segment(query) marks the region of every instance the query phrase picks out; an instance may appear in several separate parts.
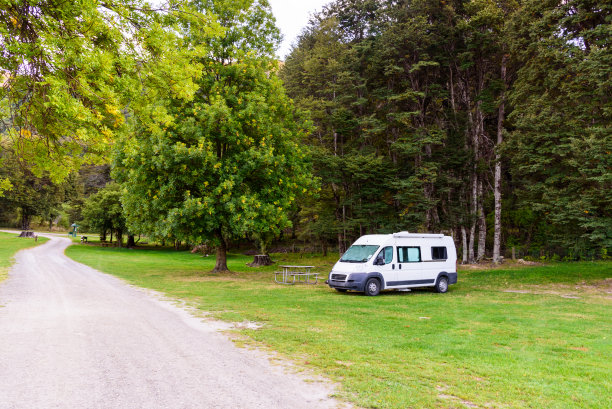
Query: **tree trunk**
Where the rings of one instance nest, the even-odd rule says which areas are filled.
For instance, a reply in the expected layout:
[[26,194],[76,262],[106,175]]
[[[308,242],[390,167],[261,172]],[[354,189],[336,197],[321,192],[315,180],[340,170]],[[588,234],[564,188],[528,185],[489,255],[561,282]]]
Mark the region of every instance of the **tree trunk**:
[[108,232],[104,229],[100,235],[100,240],[102,241],[106,241],[107,233]]
[[116,233],[117,246],[120,247],[122,247],[123,246],[122,239],[123,234],[121,230],[117,230]]
[[502,58],[501,67],[501,77],[503,85],[500,104],[498,112],[497,135],[497,141],[495,159],[494,194],[495,211],[494,218],[494,234],[493,253],[492,258],[494,263],[498,264],[501,260],[500,250],[501,246],[501,211],[502,207],[501,180],[501,156],[500,151],[503,140],[503,124],[505,117],[505,99],[506,77],[506,69],[507,57],[505,54]]
[[478,228],[479,234],[477,256],[477,261],[481,261],[485,256],[486,236],[487,232],[486,221],[483,208],[483,194],[482,177],[478,184],[478,194],[479,198],[478,207]]
[[461,226],[462,242],[462,264],[466,264],[468,260],[468,251],[467,234],[465,226]]
[[342,240],[343,245],[343,249],[345,249],[347,240],[346,235],[346,207],[344,204],[342,207],[342,215],[343,235],[343,242]]
[[[439,218],[438,214],[437,209],[433,204],[435,201],[435,190],[434,183],[427,181],[423,186],[425,201],[426,199],[427,208],[425,216],[425,226],[427,231],[433,231],[435,227],[439,226]],[[424,148],[425,148],[425,155],[428,159],[426,160],[431,160],[432,152],[431,144],[426,144]],[[425,128],[425,122],[423,118],[422,123],[422,127]]]
[[258,246],[260,253],[260,255],[267,255],[269,247],[272,241],[272,239],[268,236],[262,233],[258,238],[257,241]]
[[252,263],[247,263],[247,266],[252,267],[266,266],[274,264],[274,262],[273,262],[268,254],[262,254],[258,255],[254,255],[254,259]]
[[131,248],[135,247],[135,236],[133,235],[128,235],[127,246],[129,248]]
[[227,250],[226,243],[222,235],[221,231],[218,231],[214,234],[218,241],[218,245],[216,251],[216,263],[214,269],[210,272],[217,273],[229,271],[227,265],[227,253],[226,255]]
[[21,220],[21,230],[25,231],[30,230],[31,215],[24,209],[22,207]]
[[475,261],[474,248],[475,237],[476,221],[474,221],[471,226],[470,228],[468,246],[468,263],[474,263]]
[[[479,227],[478,248],[477,259],[480,259],[484,254],[484,241],[486,238],[486,224],[482,207],[482,177],[479,173],[478,167],[481,157],[481,147],[485,136],[484,125],[484,115],[482,111],[482,101],[478,100],[475,105],[475,109],[474,116],[468,111],[468,122],[471,129],[473,156],[474,163],[472,173],[472,197],[471,210],[473,219],[470,230],[470,238],[469,259],[470,263],[475,262],[474,251],[475,230],[477,223]],[[480,94],[484,88],[484,75],[479,70],[478,75],[478,82],[476,90],[476,95]],[[465,87],[468,96],[466,99],[469,103],[472,99],[469,96],[469,87]],[[468,103],[469,108],[472,104]]]
[[472,182],[471,209],[471,218],[469,235],[468,252],[468,263],[475,263],[475,257],[474,250],[476,229],[478,209],[478,178],[476,172],[476,164],[474,170],[472,177]]
[[113,231],[111,228],[110,233],[110,242],[112,245],[113,239]]
[[338,156],[337,155],[337,140],[338,140],[337,136],[337,132],[334,130],[333,134],[334,142],[334,155]]

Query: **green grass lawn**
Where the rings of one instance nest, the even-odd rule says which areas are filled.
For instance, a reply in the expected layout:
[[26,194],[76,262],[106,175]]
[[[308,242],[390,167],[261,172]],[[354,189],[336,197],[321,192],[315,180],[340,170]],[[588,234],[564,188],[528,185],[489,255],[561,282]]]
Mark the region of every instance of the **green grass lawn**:
[[37,243],[31,238],[20,238],[17,236],[18,232],[16,234],[0,232],[0,282],[1,282],[8,277],[8,271],[10,266],[13,262],[13,257],[16,252],[22,249],[32,247],[46,242],[48,239],[39,236]]
[[[264,325],[260,329],[241,331],[253,342],[280,352],[299,364],[315,370],[340,383],[340,396],[367,408],[612,408],[612,262],[571,263],[524,267],[507,267],[495,270],[460,271],[459,281],[446,295],[427,291],[389,292],[373,298],[353,293],[339,294],[323,284],[286,286],[274,284],[272,272],[279,267],[253,269],[244,265],[253,257],[230,255],[228,265],[235,273],[216,275],[206,273],[214,266],[214,258],[167,250],[135,250],[76,245],[67,249],[68,256],[93,267],[119,276],[136,285],[154,289],[188,301],[219,318],[232,321],[253,321]],[[291,255],[272,255],[278,264],[313,264],[325,277],[336,260],[336,255],[325,257]]]

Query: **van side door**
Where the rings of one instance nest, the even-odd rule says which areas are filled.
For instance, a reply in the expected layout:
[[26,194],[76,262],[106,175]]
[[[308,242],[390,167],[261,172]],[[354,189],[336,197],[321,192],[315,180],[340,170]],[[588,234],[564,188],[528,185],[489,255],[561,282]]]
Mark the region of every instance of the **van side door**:
[[394,258],[394,250],[392,246],[387,246],[382,248],[376,256],[373,261],[374,267],[372,272],[379,272],[383,276],[384,282],[384,287],[381,288],[386,288],[390,286],[389,283],[397,280],[397,270],[396,261]]
[[434,281],[425,277],[422,260],[421,250],[421,246],[397,246],[398,264],[398,285],[403,286],[419,286],[431,284]]

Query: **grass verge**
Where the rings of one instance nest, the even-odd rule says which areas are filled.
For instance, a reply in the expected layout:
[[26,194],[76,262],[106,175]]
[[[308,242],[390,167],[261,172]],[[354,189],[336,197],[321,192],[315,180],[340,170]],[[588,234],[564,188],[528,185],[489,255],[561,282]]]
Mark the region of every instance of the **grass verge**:
[[17,237],[18,231],[16,234],[0,232],[0,283],[8,277],[8,272],[9,268],[13,262],[13,256],[19,250],[35,246],[46,242],[48,239],[39,236],[38,242],[31,238],[21,238]]
[[[341,384],[341,397],[367,408],[609,408],[612,389],[610,358],[612,354],[612,314],[612,262],[571,263],[490,270],[460,271],[459,282],[443,295],[422,291],[384,293],[377,297],[337,293],[324,285],[310,286],[305,285],[283,286],[274,283],[272,272],[279,267],[251,268],[245,266],[253,257],[230,255],[228,265],[235,273],[220,275],[205,273],[214,267],[214,258],[167,250],[135,250],[78,245],[68,248],[66,253],[74,259],[143,287],[154,289],[188,301],[222,319],[232,321],[254,321],[264,325],[258,330],[242,330],[255,343],[278,351],[301,365],[313,368]],[[337,257],[289,255],[273,255],[278,264],[317,265],[317,271],[327,274]]]

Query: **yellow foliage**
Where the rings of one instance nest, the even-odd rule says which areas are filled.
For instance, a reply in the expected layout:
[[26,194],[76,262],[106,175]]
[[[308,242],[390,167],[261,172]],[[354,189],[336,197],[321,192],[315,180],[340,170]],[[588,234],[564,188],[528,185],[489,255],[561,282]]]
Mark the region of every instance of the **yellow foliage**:
[[105,137],[109,139],[113,137],[113,133],[110,129],[106,128],[103,128],[101,131],[101,132],[104,136]]

